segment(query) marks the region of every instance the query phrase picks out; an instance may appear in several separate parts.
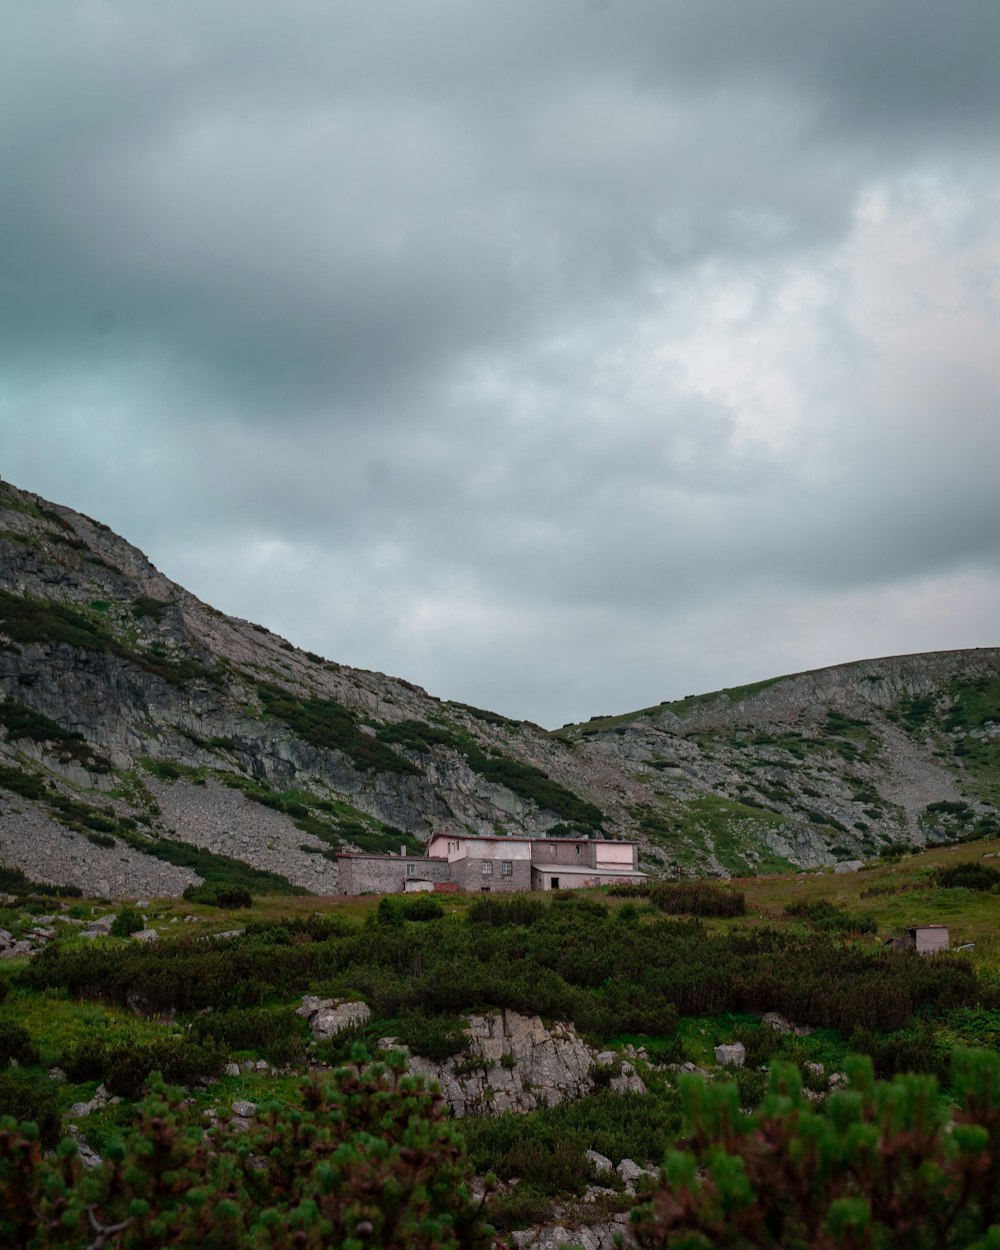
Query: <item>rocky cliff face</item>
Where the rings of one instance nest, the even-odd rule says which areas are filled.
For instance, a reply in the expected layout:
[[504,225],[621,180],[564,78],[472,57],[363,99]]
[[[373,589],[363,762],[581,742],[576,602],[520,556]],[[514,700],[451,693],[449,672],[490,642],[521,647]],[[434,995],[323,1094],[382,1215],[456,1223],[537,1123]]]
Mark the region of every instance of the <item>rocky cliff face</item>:
[[539,727],[436,698],[404,680],[350,668],[296,648],[260,625],[226,617],[166,578],[137,550],[98,522],[0,483],[0,860],[39,880],[101,894],[175,893],[191,882],[239,880],[250,888],[335,893],[337,849],[416,850],[439,828],[539,834],[555,830],[640,838],[651,870],[729,872],[823,863],[869,853],[888,841],[944,838],[993,820],[1000,797],[1000,651],[985,650],[864,662],[674,703],[549,734]]
[[663,704],[629,715],[565,727],[558,736],[601,752],[634,780],[644,782],[656,793],[656,802],[633,812],[639,829],[649,840],[648,854],[683,870],[750,872],[791,865],[817,865],[871,855],[888,843],[922,844],[1000,828],[1000,650],[991,648],[863,661]]

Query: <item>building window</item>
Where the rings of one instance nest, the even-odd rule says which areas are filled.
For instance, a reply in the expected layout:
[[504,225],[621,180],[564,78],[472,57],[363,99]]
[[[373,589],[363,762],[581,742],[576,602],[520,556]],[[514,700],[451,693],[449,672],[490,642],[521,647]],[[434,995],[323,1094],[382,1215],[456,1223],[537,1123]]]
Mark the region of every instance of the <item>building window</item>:
[[576,854],[579,856],[581,852],[581,848],[579,844],[577,844],[576,849]]
[[411,877],[415,876],[416,870],[416,865],[412,863],[407,863],[406,868],[406,873],[407,877]]
[[482,886],[481,888],[481,892],[488,893],[486,892],[491,892],[491,887],[489,886]]
[[493,873],[493,862],[485,859],[482,863],[482,876],[491,876]]
[[501,876],[508,877],[512,876],[512,861],[501,861]]

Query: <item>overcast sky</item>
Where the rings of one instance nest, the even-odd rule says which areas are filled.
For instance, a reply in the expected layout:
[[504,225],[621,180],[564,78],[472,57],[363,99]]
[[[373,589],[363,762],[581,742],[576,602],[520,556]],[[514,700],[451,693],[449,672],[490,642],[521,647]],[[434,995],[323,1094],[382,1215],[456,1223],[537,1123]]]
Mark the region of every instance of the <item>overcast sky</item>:
[[53,0],[5,5],[0,55],[0,473],[10,481],[103,519],[200,597],[339,661],[405,676],[438,694],[554,725],[786,672],[875,655],[1000,643],[1000,8],[993,0],[438,0]]

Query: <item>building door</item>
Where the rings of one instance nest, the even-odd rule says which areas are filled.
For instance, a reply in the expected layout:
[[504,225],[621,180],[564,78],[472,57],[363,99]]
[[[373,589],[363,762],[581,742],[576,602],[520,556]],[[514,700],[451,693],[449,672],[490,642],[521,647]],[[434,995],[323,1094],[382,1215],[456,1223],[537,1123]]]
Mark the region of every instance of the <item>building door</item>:
[[559,877],[551,877],[551,889],[556,890],[560,888]]

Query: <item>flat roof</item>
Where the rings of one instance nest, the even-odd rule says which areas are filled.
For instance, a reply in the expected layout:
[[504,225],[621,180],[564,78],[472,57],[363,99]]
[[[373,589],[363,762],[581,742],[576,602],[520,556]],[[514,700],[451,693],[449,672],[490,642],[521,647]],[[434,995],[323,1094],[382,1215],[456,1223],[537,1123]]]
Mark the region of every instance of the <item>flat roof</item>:
[[447,858],[438,856],[429,856],[417,853],[402,855],[386,852],[336,852],[336,858],[350,858],[388,860],[395,861],[402,863],[407,861],[424,862],[429,861],[437,863],[448,863]]
[[591,867],[580,865],[536,864],[532,863],[532,870],[556,876],[573,875],[598,876],[637,876],[646,877],[646,874],[637,869],[626,868],[621,866]]
[[508,843],[530,843],[534,841],[543,840],[519,835],[510,836],[502,835],[476,835],[441,833],[433,834],[430,840],[432,841],[438,838],[445,838],[450,840],[461,841],[491,842],[501,844]]
[[439,832],[432,835],[431,840],[441,837],[462,841],[469,841],[503,843],[519,842],[538,843],[571,844],[578,842],[582,844],[595,843],[605,843],[626,846],[638,846],[638,842],[609,838],[589,838],[585,836],[571,837],[541,835],[535,836],[511,835],[486,835]]

